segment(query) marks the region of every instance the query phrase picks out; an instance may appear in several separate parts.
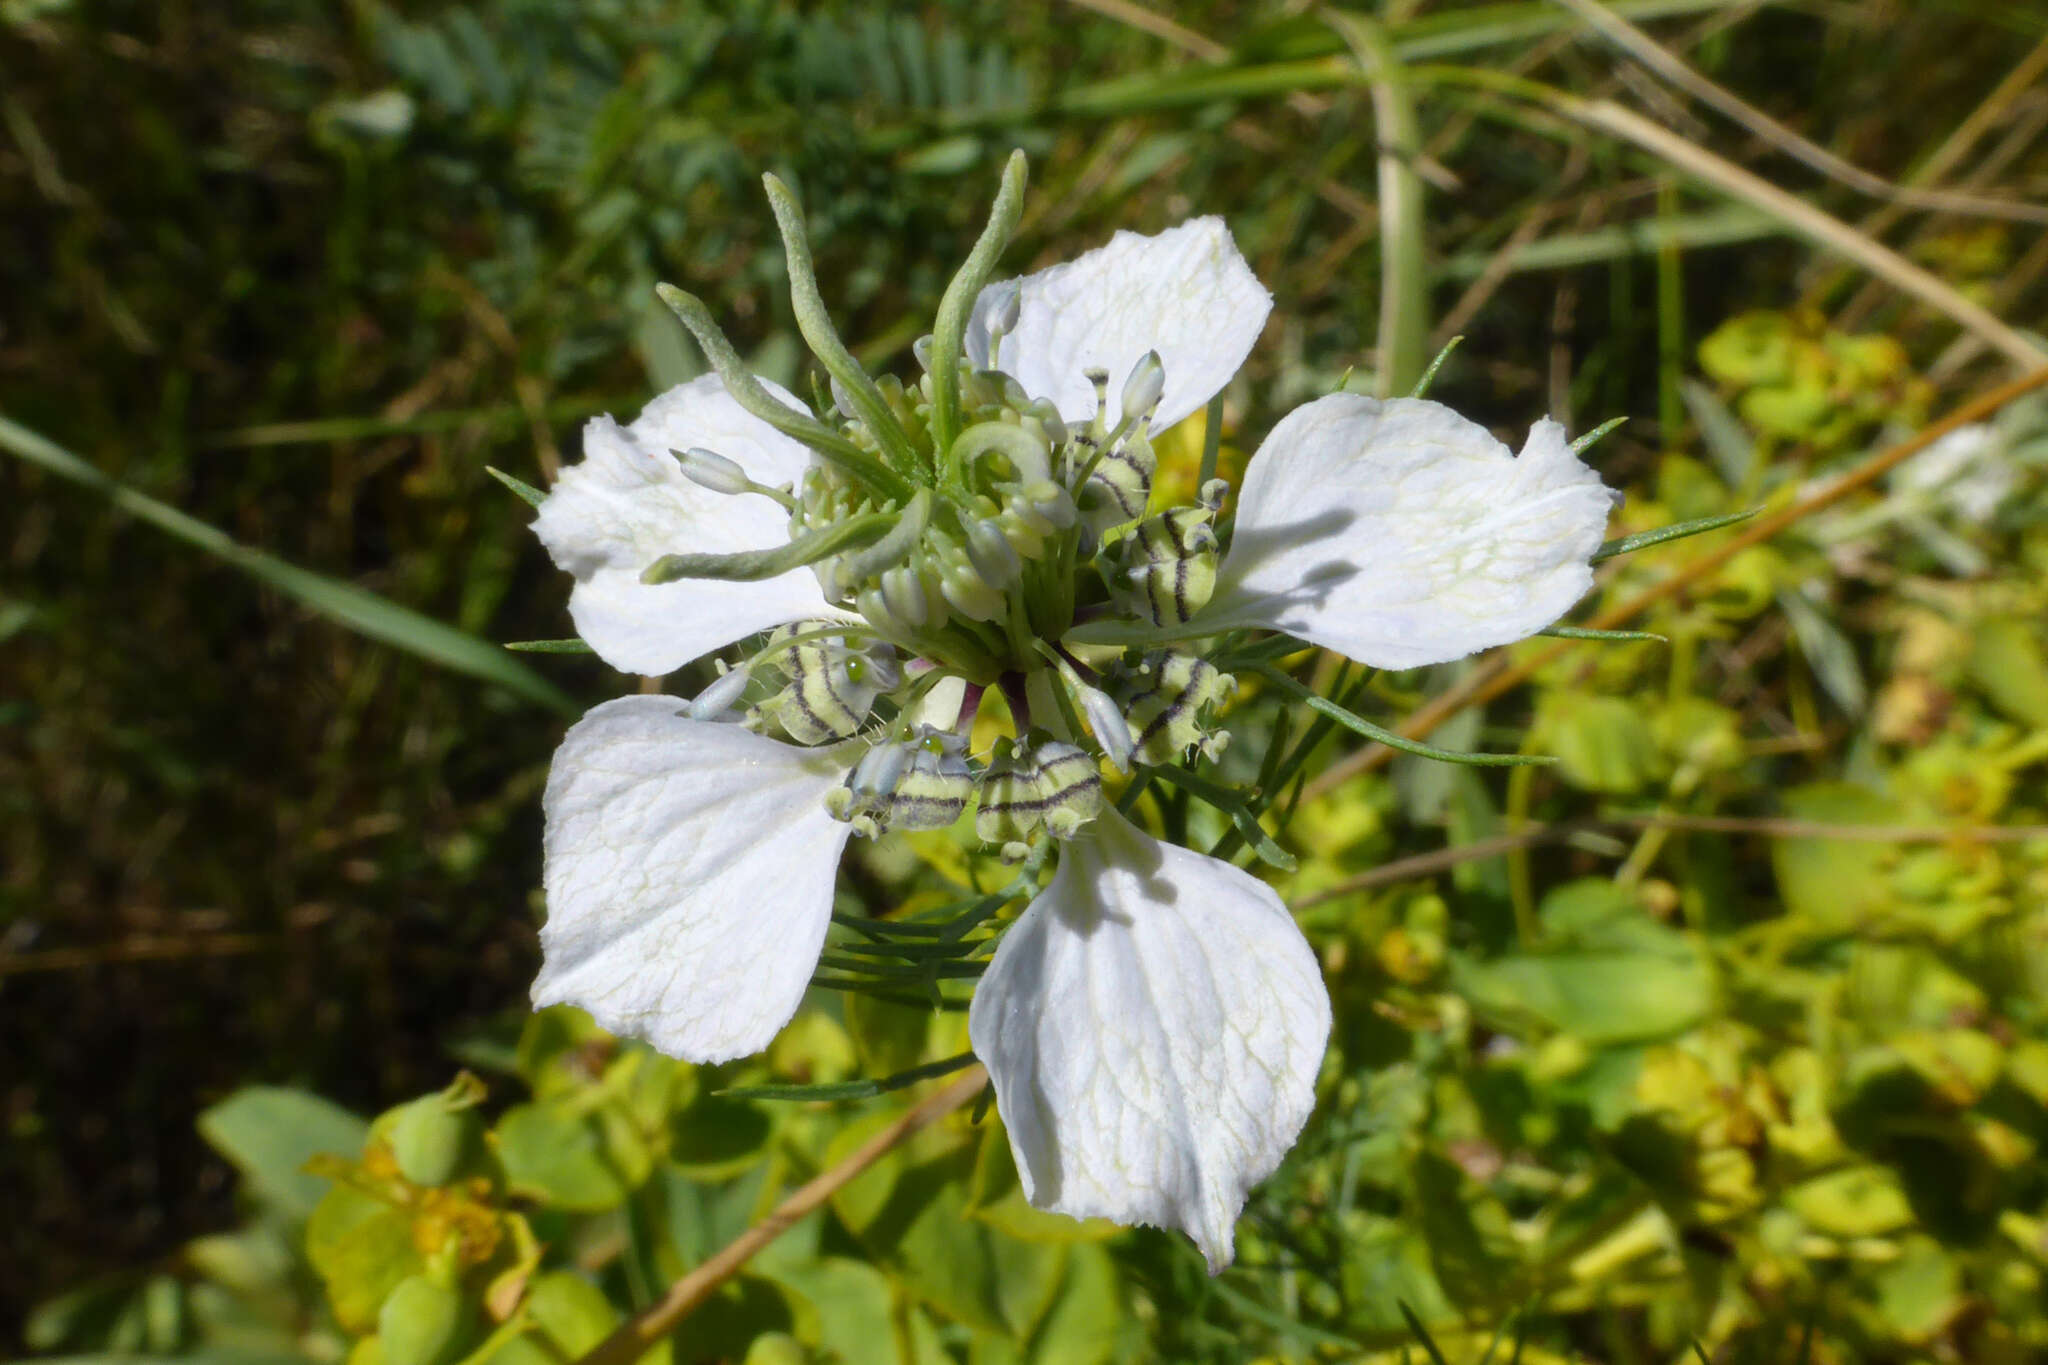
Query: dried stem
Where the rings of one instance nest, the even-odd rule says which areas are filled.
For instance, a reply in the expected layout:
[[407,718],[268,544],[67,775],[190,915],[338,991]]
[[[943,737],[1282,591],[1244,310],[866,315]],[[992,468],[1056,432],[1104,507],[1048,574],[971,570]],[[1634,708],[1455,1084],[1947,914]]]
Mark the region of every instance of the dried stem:
[[1567,842],[1578,836],[1626,830],[1721,833],[1779,839],[1809,839],[1821,841],[1937,844],[2008,843],[2048,840],[2048,825],[1995,826],[1863,825],[1768,817],[1756,818],[1661,814],[1621,815],[1535,825],[1465,845],[1449,847],[1390,861],[1290,902],[1290,908],[1297,912],[1359,891],[1429,876],[1459,866],[1541,845]]
[[933,1092],[837,1164],[800,1187],[758,1223],[673,1284],[662,1299],[628,1320],[578,1361],[576,1365],[630,1365],[654,1347],[759,1252],[891,1150],[980,1094],[988,1079],[985,1069],[977,1063],[946,1087]]
[[2048,224],[2048,207],[2032,203],[1896,185],[1845,161],[1773,119],[1763,111],[1699,73],[1644,32],[1596,0],[1554,0],[1575,13],[1631,57],[1673,85],[1721,112],[1766,142],[1826,176],[1870,196],[1889,200],[1902,207]]

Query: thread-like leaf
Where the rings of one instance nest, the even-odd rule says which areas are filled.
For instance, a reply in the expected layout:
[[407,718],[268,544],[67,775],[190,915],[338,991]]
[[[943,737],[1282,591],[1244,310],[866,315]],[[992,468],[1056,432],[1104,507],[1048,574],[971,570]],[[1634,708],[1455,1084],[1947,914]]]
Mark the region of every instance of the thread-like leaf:
[[1592,562],[1598,562],[1652,546],[1687,538],[1744,521],[1758,514],[1760,507],[1739,512],[1678,523],[1605,542],[1592,556]]
[[964,1069],[977,1060],[971,1051],[908,1069],[883,1078],[834,1083],[753,1086],[721,1089],[713,1093],[724,1097],[749,1100],[831,1101],[870,1097],[907,1087],[920,1081],[945,1075]]
[[1311,709],[1362,736],[1396,750],[1435,760],[1474,766],[1544,766],[1556,762],[1554,757],[1543,755],[1480,753],[1446,750],[1407,738],[1380,726],[1319,695],[1302,683],[1270,665],[1254,663],[1249,670],[1307,704]]

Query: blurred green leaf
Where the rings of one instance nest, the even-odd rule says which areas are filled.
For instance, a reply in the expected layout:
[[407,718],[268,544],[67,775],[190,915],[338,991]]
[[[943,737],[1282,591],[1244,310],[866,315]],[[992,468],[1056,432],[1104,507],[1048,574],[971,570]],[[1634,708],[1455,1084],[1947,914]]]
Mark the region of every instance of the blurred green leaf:
[[607,1336],[622,1321],[619,1311],[598,1287],[582,1276],[562,1269],[541,1275],[532,1282],[523,1301],[526,1311],[559,1351],[572,1360],[583,1356]]
[[[894,1151],[832,1196],[832,1208],[865,1252],[881,1264],[899,1269],[912,1292],[949,1317],[979,1330],[1009,1332],[999,1285],[1001,1270],[990,1232],[968,1216],[967,1190],[976,1158],[975,1145],[955,1137],[928,1135],[932,1140]],[[829,1165],[853,1149],[893,1117],[885,1112],[848,1126],[836,1134],[824,1158]]]
[[[1894,901],[1886,869],[1897,859],[1897,850],[1878,842],[1789,837],[1772,840],[1771,857],[1781,895],[1789,911],[1823,932],[1844,932],[1888,911]],[[1825,823],[1868,824],[1897,823],[1900,813],[1891,801],[1864,788],[1844,783],[1821,783],[1786,791],[1782,802],[1786,814],[1795,819]]]
[[364,1334],[375,1330],[378,1312],[387,1295],[398,1284],[425,1266],[414,1243],[411,1217],[404,1211],[347,1186],[334,1186],[308,1219],[305,1244],[309,1262],[324,1281],[336,1320],[350,1333]]
[[495,1127],[496,1146],[508,1183],[515,1190],[564,1209],[598,1211],[616,1207],[629,1194],[630,1186],[608,1150],[595,1120],[547,1103],[531,1103],[512,1107]]
[[2000,712],[2037,730],[2048,730],[2048,657],[2038,636],[2023,621],[2008,617],[1978,621],[1972,631],[1969,667],[1970,679]]
[[290,1219],[308,1218],[329,1190],[329,1181],[302,1169],[310,1158],[323,1153],[352,1157],[361,1150],[369,1132],[368,1122],[329,1101],[301,1091],[268,1087],[252,1087],[241,1090],[201,1113],[197,1122],[202,1137],[241,1171],[254,1193]]

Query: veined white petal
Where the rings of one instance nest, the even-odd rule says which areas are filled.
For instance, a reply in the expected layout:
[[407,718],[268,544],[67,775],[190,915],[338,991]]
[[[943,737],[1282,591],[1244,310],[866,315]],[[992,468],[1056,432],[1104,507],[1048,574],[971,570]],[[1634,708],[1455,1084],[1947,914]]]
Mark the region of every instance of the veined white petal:
[[1256,625],[1282,630],[1376,667],[1407,668],[1442,662],[1526,637],[1556,620],[1591,588],[1590,557],[1601,543],[1616,496],[1571,452],[1560,423],[1538,421],[1518,457],[1479,426],[1439,403],[1405,398],[1385,402],[1339,393],[1306,403],[1280,422],[1249,461],[1233,536],[1210,604],[1198,617],[1204,626]]
[[1065,846],[1058,873],[1005,936],[970,1005],[970,1040],[990,1072],[1027,1198],[1042,1210],[1183,1229],[1197,1242],[1214,1273],[1232,1261],[1234,1224],[1249,1187],[1272,1172],[1306,1120],[1332,1017],[1315,954],[1272,889],[1229,864],[1150,838],[1110,810]]
[[608,1031],[644,1039],[665,1054],[714,1063],[762,1050],[792,1015],[816,964],[830,916],[837,865],[851,828],[827,814],[823,797],[842,778],[844,765],[731,725],[689,719],[677,697],[639,695],[603,703],[572,727],[554,758],[545,793],[544,881],[548,915],[540,935],[545,960],[531,992],[535,1007],[564,1002],[584,1008]]
[[1084,372],[1097,367],[1108,373],[1111,424],[1121,417],[1121,391],[1134,366],[1149,351],[1158,351],[1164,366],[1164,393],[1150,429],[1162,431],[1203,406],[1237,371],[1256,340],[1271,309],[1271,297],[1239,253],[1222,218],[1193,219],[1152,237],[1119,230],[1107,245],[1035,274],[987,286],[978,298],[965,335],[968,355],[977,368],[989,366],[991,325],[1014,293],[1019,303],[1016,326],[1000,339],[995,367],[1017,379],[1030,396],[1050,399],[1066,422],[1084,425],[1096,412],[1095,390]]
[[[650,403],[635,422],[623,428],[609,417],[594,418],[585,428],[584,459],[564,471],[540,509],[533,528],[558,566],[575,576],[568,607],[578,633],[606,662],[624,671],[659,675],[752,633],[794,620],[842,615],[825,602],[813,573],[803,568],[758,583],[686,579],[657,586],[640,583],[641,572],[665,554],[681,552],[719,554],[773,547],[788,541],[787,511],[765,496],[725,496],[688,479],[670,451],[704,447],[737,462],[755,482],[772,485],[800,478],[810,457],[807,449],[742,409],[713,374],[676,387]],[[780,400],[797,405],[786,392],[767,385]]]

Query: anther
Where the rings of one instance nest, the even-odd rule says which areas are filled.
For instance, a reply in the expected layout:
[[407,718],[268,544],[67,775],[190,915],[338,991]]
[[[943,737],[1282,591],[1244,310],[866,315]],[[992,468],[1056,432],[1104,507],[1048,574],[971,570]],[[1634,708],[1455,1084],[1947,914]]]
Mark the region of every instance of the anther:
[[675,455],[685,476],[693,482],[713,491],[729,495],[744,494],[755,486],[740,465],[728,458],[701,447],[693,447]]
[[1157,407],[1163,394],[1164,378],[1163,362],[1156,351],[1148,351],[1134,366],[1124,385],[1121,397],[1122,424],[1143,424]]
[[701,691],[688,705],[687,714],[692,720],[709,721],[723,718],[743,694],[750,679],[750,672],[744,665],[726,672]]
[[980,520],[969,524],[966,529],[967,554],[978,572],[991,588],[1004,589],[1021,574],[1022,566],[1019,554],[994,521]]

